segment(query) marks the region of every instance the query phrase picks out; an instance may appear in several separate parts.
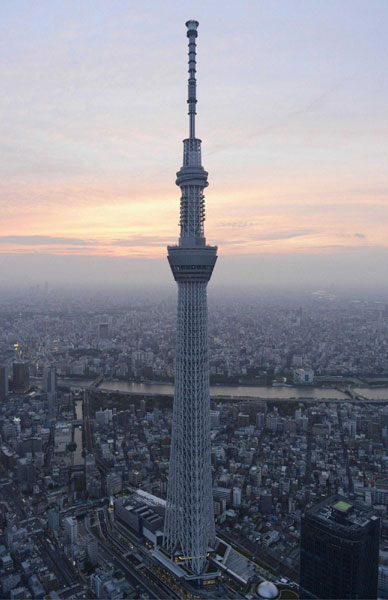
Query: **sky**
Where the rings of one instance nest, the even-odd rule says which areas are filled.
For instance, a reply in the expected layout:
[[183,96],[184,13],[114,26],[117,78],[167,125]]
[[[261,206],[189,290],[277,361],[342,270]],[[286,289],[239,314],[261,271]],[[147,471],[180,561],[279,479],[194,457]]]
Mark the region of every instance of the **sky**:
[[0,109],[0,277],[1,285],[37,281],[114,284],[121,283],[172,282],[166,259],[166,246],[178,239],[179,190],[173,182],[182,162],[182,141],[188,130],[186,97],[187,59],[186,19],[199,20],[197,134],[203,141],[203,163],[210,176],[206,196],[206,235],[208,242],[219,246],[219,258],[213,279],[216,285],[272,284],[388,286],[387,265],[388,253],[388,76],[387,0],[244,0],[236,1],[136,0],[0,0],[0,76],[1,80]]

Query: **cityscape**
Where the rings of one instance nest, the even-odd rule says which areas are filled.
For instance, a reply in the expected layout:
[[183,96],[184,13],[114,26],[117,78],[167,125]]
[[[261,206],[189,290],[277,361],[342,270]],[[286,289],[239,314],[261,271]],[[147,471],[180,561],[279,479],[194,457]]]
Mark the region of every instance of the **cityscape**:
[[[164,599],[327,600],[388,598],[388,299],[386,282],[378,267],[386,252],[381,203],[385,188],[367,187],[366,159],[349,153],[358,192],[349,187],[341,200],[320,181],[312,163],[328,164],[326,151],[314,159],[311,138],[301,153],[320,194],[297,178],[282,167],[263,191],[262,204],[245,183],[257,186],[254,164],[279,161],[278,143],[295,145],[291,123],[303,116],[309,139],[309,118],[353,84],[333,82],[300,109],[293,109],[255,133],[252,114],[248,133],[221,123],[231,99],[236,118],[249,110],[243,94],[254,96],[257,106],[274,106],[275,90],[269,102],[253,82],[219,89],[225,100],[202,129],[204,142],[197,137],[198,111],[211,88],[215,75],[197,68],[198,53],[230,64],[235,76],[250,77],[251,70],[237,60],[263,44],[247,29],[258,14],[272,29],[303,30],[294,18],[293,0],[275,10],[263,4],[260,14],[247,0],[240,12],[228,5],[209,8],[209,22],[228,29],[211,39],[195,19],[181,22],[179,44],[174,37],[178,16],[189,8],[172,2],[153,8],[98,1],[89,15],[84,5],[29,6],[22,0],[19,8],[8,7],[5,34],[11,42],[29,14],[30,30],[21,44],[21,62],[28,46],[38,67],[36,78],[24,100],[15,81],[9,100],[10,121],[18,131],[31,92],[31,116],[23,143],[28,154],[34,128],[43,136],[29,159],[5,136],[7,174],[4,187],[4,218],[0,238],[0,597],[6,600],[89,600]],[[174,121],[187,111],[182,157],[175,181],[181,198],[170,205],[163,187],[165,166],[173,173],[169,140],[178,141]],[[303,64],[309,65],[308,48],[332,47],[325,11],[318,7],[308,16],[315,28],[322,18],[322,41],[303,38]],[[267,74],[272,85],[290,80],[287,54],[278,47]],[[59,93],[46,101],[66,71],[70,63],[69,110],[65,129]],[[168,78],[184,55],[183,30],[186,38],[187,81]],[[122,79],[128,24],[135,67]],[[277,139],[267,158],[255,145],[269,134]],[[131,151],[121,143],[122,124],[139,143]],[[130,86],[138,97],[125,120],[122,112]],[[215,188],[215,205],[207,188],[214,172],[225,184]],[[120,168],[130,160],[137,165],[126,183]],[[186,111],[177,108],[178,86],[186,89]],[[96,109],[118,117],[116,123],[95,119]],[[296,58],[299,46],[284,34],[284,45]],[[358,11],[348,39],[353,39],[362,20]],[[238,162],[227,151],[246,143]],[[236,201],[231,181],[235,176],[243,195]],[[165,140],[158,136],[159,121],[168,122]],[[158,75],[145,76],[145,68],[156,62]],[[60,128],[42,140],[47,123]],[[55,62],[39,51],[51,45]],[[337,186],[337,166],[326,174]],[[348,121],[341,109],[331,123]],[[48,67],[54,87],[40,76]],[[206,24],[205,11],[198,2],[199,19]],[[38,80],[39,111],[33,111]],[[330,163],[341,161],[330,148]],[[237,33],[227,28],[235,18]],[[297,69],[291,79],[299,87]],[[320,70],[326,60],[314,60]]]
[[[158,299],[118,297],[110,304],[109,296],[51,290],[43,283],[21,295],[6,294],[1,306],[1,433],[2,565],[2,596],[12,598],[33,598],[42,594],[69,598],[184,597],[187,591],[178,581],[169,582],[151,552],[163,532],[171,442],[173,379],[175,351],[175,301],[167,295]],[[387,310],[383,302],[317,291],[289,300],[276,296],[264,299],[210,298],[209,321],[211,403],[210,424],[214,514],[220,553],[214,560],[222,577],[223,597],[255,596],[254,586],[271,581],[285,597],[299,597],[301,517],[307,509],[334,495],[360,501],[381,518],[379,569],[379,597],[385,597],[388,579],[388,529],[386,518],[388,491],[387,433],[388,429]]]

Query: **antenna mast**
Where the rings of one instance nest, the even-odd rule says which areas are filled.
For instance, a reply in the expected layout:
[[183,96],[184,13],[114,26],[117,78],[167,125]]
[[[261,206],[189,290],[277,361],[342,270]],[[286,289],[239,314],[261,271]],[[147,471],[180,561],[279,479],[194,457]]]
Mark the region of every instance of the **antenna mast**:
[[189,126],[189,135],[190,139],[195,139],[195,125],[196,105],[197,101],[196,94],[196,45],[197,29],[199,24],[198,21],[192,20],[186,21],[187,32],[187,36],[189,39],[189,63],[188,96],[187,104],[188,102]]

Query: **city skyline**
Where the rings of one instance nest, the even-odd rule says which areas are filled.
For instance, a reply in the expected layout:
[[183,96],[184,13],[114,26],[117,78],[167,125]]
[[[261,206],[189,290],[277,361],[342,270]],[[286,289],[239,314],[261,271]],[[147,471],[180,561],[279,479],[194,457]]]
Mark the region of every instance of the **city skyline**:
[[[363,283],[377,285],[388,254],[386,237],[387,207],[387,179],[384,167],[387,87],[381,75],[388,51],[383,28],[388,5],[382,2],[332,2],[312,7],[310,3],[286,1],[280,5],[253,2],[198,5],[195,10],[202,23],[203,46],[200,52],[202,110],[199,119],[200,131],[209,132],[204,160],[213,174],[208,209],[210,238],[219,240],[225,261],[214,279],[215,285],[228,283],[228,271],[243,281],[270,283],[308,280],[319,285]],[[168,273],[163,247],[174,240],[175,206],[169,166],[178,162],[180,149],[176,142],[184,133],[184,92],[178,86],[186,66],[179,53],[179,25],[192,14],[189,3],[133,3],[103,1],[91,4],[3,3],[1,9],[5,30],[3,38],[3,110],[7,117],[2,136],[2,222],[0,230],[0,273],[11,283],[41,277],[55,282],[78,281],[103,282],[108,265],[108,283],[119,283],[122,270],[140,285],[145,268],[162,281]]]

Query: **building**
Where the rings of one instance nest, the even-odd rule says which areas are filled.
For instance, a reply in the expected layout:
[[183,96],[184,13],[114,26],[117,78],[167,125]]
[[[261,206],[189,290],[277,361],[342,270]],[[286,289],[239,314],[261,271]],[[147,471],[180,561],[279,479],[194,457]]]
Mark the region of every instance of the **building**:
[[298,368],[293,371],[293,382],[298,385],[300,385],[313,384],[314,380],[314,371],[311,369]]
[[55,416],[57,409],[57,378],[56,371],[55,367],[48,366],[50,367],[45,367],[43,374],[43,388],[46,393],[47,403],[50,416]]
[[164,506],[151,505],[135,496],[129,497],[121,497],[114,502],[114,512],[116,518],[138,536],[143,536],[155,545],[162,533],[164,517]]
[[44,368],[43,377],[43,388],[46,393],[56,393],[57,389],[57,380],[56,371],[55,367],[50,366]]
[[214,426],[215,428],[220,426],[220,411],[218,410],[211,410],[210,413],[210,421],[212,429]]
[[382,598],[387,599],[388,597],[388,566],[384,564],[379,565],[378,578],[378,598]]
[[180,213],[180,236],[178,245],[168,247],[168,259],[174,278],[178,285],[178,313],[175,382],[171,447],[166,514],[163,543],[164,550],[172,558],[179,555],[182,567],[182,576],[202,578],[207,566],[207,552],[215,546],[215,529],[212,490],[210,432],[209,364],[207,314],[207,288],[217,257],[217,247],[207,245],[204,232],[205,208],[203,190],[208,185],[207,174],[201,163],[201,141],[195,135],[196,93],[196,42],[198,22],[190,20],[186,23],[189,42],[189,73],[188,90],[189,138],[184,140],[183,166],[177,174],[176,184],[181,188]]
[[238,414],[237,421],[237,426],[240,427],[249,427],[250,421],[250,419],[249,414],[245,414],[241,412]]
[[0,462],[3,466],[5,469],[10,470],[14,467],[17,461],[17,456],[15,452],[10,448],[7,445],[3,444],[0,448]]
[[36,574],[32,574],[29,578],[28,581],[28,585],[31,592],[33,598],[36,599],[43,599],[45,595],[45,591],[39,579]]
[[29,378],[29,361],[15,361],[13,364],[13,386],[12,388],[14,393],[26,393],[29,389],[30,385]]
[[122,478],[121,473],[116,472],[112,471],[107,474],[106,479],[106,492],[108,496],[112,496],[118,493],[122,490]]
[[8,372],[7,365],[2,364],[4,365],[0,365],[0,401],[5,399],[7,398],[9,389],[8,388]]
[[60,520],[59,507],[57,506],[48,510],[47,514],[48,518],[48,525],[49,527],[53,532],[57,532],[59,528],[60,522]]
[[72,545],[76,544],[78,536],[78,525],[77,520],[73,517],[68,517],[64,519],[65,537],[68,544]]
[[86,548],[87,558],[90,564],[94,566],[98,563],[98,542],[97,540],[94,536],[90,535],[87,537],[86,544]]
[[372,509],[364,504],[351,502],[335,494],[307,511],[302,519],[301,528],[300,571],[300,598],[339,599],[369,599],[377,597],[380,521]]
[[109,320],[107,316],[103,316],[105,317],[101,317],[101,319],[98,325],[98,335],[100,340],[105,340],[109,338],[110,334],[110,327]]
[[263,428],[265,425],[265,414],[261,412],[260,412],[256,414],[256,428],[259,429],[263,429]]
[[241,505],[242,496],[242,492],[240,488],[234,487],[233,490],[233,507],[240,507]]
[[63,456],[67,453],[68,449],[68,445],[72,442],[73,434],[72,425],[69,423],[61,422],[57,422],[55,426],[54,443],[54,451],[55,455]]
[[123,594],[119,588],[114,582],[112,578],[112,571],[106,571],[100,567],[92,574],[90,582],[91,586],[96,598],[100,599],[109,600],[120,600],[123,598]]

